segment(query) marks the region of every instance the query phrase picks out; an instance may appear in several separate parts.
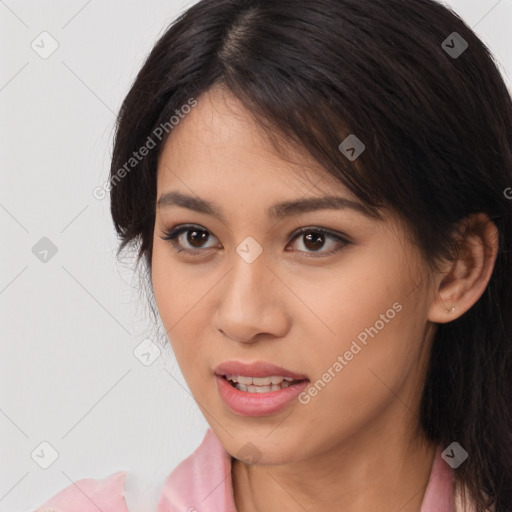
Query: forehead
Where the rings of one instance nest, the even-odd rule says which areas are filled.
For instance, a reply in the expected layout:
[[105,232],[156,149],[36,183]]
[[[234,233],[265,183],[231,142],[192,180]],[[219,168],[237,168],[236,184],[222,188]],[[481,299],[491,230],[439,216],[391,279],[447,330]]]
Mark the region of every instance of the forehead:
[[352,200],[358,201],[351,191],[332,176],[299,144],[269,131],[262,126],[242,103],[228,91],[218,87],[208,91],[197,99],[198,103],[172,130],[160,155],[158,166],[158,186],[159,190],[175,185],[199,187],[204,191],[216,189],[220,186],[230,187],[263,186],[269,193],[275,188],[285,188],[297,194],[304,194],[310,189],[312,194],[339,193]]

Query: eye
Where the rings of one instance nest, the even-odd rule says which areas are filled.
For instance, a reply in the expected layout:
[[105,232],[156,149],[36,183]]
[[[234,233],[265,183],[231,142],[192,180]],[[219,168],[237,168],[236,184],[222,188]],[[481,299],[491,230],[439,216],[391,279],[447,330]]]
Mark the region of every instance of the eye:
[[[292,241],[297,239],[301,241],[305,250],[300,249],[298,252],[305,253],[307,257],[317,257],[316,254],[323,256],[328,256],[337,253],[351,243],[343,236],[319,227],[303,227],[296,231],[292,235]],[[205,246],[204,244],[209,241],[211,236],[208,230],[196,225],[179,225],[166,232],[160,238],[171,243],[178,253],[183,252],[193,256],[197,256],[205,252],[204,249],[208,249],[215,246]],[[331,241],[331,249],[327,251],[320,251],[325,245],[327,240]]]
[[[160,237],[162,240],[169,241],[178,253],[185,252],[192,255],[196,255],[205,251],[193,249],[204,249],[203,243],[207,242],[210,237],[208,230],[204,229],[200,226],[192,225],[179,225],[164,234],[164,237]],[[189,248],[186,244],[190,244]],[[182,248],[184,244],[186,248]]]
[[[301,241],[302,245],[306,249],[305,251],[301,249],[300,252],[305,252],[307,257],[322,257],[331,255],[341,251],[344,247],[350,243],[345,237],[320,227],[303,227],[293,234],[293,240],[297,239]],[[319,251],[326,246],[325,245],[327,240],[331,240],[331,244],[329,244],[332,248],[326,251]],[[322,256],[316,256],[317,253]]]

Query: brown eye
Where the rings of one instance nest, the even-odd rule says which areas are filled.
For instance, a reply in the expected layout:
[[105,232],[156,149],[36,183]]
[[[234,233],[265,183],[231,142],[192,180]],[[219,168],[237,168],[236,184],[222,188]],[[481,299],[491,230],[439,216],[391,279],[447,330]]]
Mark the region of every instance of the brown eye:
[[200,227],[192,225],[182,225],[174,228],[168,232],[164,233],[165,237],[159,237],[163,240],[168,241],[176,248],[177,252],[187,252],[191,254],[200,254],[205,249],[209,249],[210,247],[203,245],[210,239],[210,235],[209,231]]
[[322,248],[325,242],[325,235],[322,233],[308,233],[303,237],[305,247],[309,250],[315,251]]
[[[347,245],[351,243],[340,235],[330,232],[322,228],[309,227],[307,228],[301,228],[295,235],[293,239],[302,242],[303,249],[299,247],[299,252],[304,252],[308,257],[316,253],[320,256],[325,256],[337,253]],[[327,250],[321,250],[327,246]]]
[[203,230],[197,230],[188,230],[183,233],[187,233],[186,239],[187,243],[190,243],[194,247],[201,248],[202,244],[208,240],[209,236],[207,232]]

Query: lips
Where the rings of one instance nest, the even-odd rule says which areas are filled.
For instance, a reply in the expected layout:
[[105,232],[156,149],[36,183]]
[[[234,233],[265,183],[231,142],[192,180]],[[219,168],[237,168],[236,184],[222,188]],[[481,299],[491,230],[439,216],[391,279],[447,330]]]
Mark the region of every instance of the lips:
[[292,378],[295,381],[309,380],[306,375],[299,373],[277,366],[272,363],[263,361],[257,361],[250,363],[245,363],[238,361],[226,361],[217,366],[214,372],[217,376],[236,375],[258,378],[277,376]]
[[282,374],[279,378],[283,379],[285,374],[291,375],[290,379],[304,377],[304,375],[269,364],[243,364],[231,362],[218,367],[215,375],[216,387],[220,397],[232,413],[246,417],[267,416],[277,414],[289,407],[295,402],[297,398],[309,385],[308,379],[286,381],[288,385],[275,389],[269,389],[269,386],[245,386],[239,390],[221,372],[228,371],[242,372],[263,375],[263,377],[254,377],[246,376],[246,379],[256,380],[268,378],[269,373]]

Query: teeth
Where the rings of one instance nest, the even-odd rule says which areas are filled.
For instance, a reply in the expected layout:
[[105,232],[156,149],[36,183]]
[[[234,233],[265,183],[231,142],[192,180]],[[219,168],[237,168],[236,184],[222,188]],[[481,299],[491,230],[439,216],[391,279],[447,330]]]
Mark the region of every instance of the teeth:
[[282,389],[290,386],[292,382],[286,381],[282,381],[282,384],[275,384],[263,386],[259,385],[245,385],[240,383],[236,383],[235,386],[238,390],[247,392],[258,393],[265,393]]
[[228,381],[232,382],[235,388],[241,391],[256,393],[265,393],[282,389],[291,386],[295,381],[289,377],[278,376],[260,377],[262,378],[226,374],[225,376]]
[[273,385],[278,385],[285,381],[291,382],[293,379],[288,377],[276,376],[262,377],[262,378],[237,375],[231,375],[227,374],[226,378],[234,383],[238,383],[245,386],[254,386],[267,387]]

